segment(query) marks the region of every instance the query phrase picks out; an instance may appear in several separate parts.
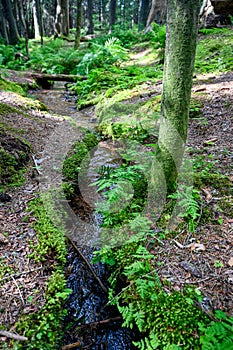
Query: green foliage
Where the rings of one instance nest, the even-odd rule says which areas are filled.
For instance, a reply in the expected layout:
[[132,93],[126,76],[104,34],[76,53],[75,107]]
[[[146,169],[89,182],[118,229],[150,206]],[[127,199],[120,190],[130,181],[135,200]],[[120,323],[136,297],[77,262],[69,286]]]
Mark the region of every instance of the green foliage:
[[120,64],[119,63],[128,59],[128,54],[126,49],[122,47],[120,41],[116,37],[110,37],[103,45],[95,43],[92,43],[90,52],[86,53],[83,58],[81,62],[77,65],[77,72],[80,74],[88,74],[92,68],[102,68],[116,63]]
[[[81,164],[84,159],[87,155],[86,168],[88,164],[88,153],[98,144],[98,140],[96,135],[91,133],[87,131],[84,136],[82,140],[75,143],[72,147],[65,160],[63,164],[62,172],[64,177],[63,190],[65,191],[67,198],[71,198],[76,189],[78,191],[78,175],[81,169]],[[85,171],[85,166],[83,166],[81,171]]]
[[47,287],[45,292],[46,300],[44,307],[36,313],[22,317],[16,324],[16,328],[19,332],[24,334],[29,339],[24,344],[16,342],[17,346],[17,349],[34,350],[50,350],[55,349],[62,337],[62,321],[67,312],[64,308],[64,302],[72,290],[66,288],[66,281],[63,274],[60,269],[56,269],[47,283]]
[[17,186],[21,186],[25,181],[24,174],[25,174],[27,162],[29,161],[28,150],[28,146],[24,142],[17,138],[13,138],[11,135],[11,140],[5,141],[7,137],[4,132],[0,130],[0,135],[2,139],[2,147],[0,147],[0,191],[2,191],[6,188],[11,188]]
[[[0,78],[0,91],[9,91],[17,93],[23,96],[25,95],[25,92],[21,86],[14,82],[12,82],[8,81],[1,77]],[[3,103],[1,103],[1,109],[2,111],[2,107]],[[9,106],[8,106],[10,108],[14,108]]]
[[58,38],[58,39],[47,42],[42,46],[34,46],[30,51],[30,58],[26,64],[26,68],[32,68],[46,73],[53,74],[75,74],[77,65],[80,61],[83,55],[82,51],[76,50],[71,46],[64,46],[63,40]]
[[92,185],[98,185],[98,191],[102,192],[103,202],[99,203],[96,210],[103,215],[103,227],[112,227],[126,223],[134,218],[142,210],[146,195],[147,195],[147,182],[142,171],[143,169],[141,165],[123,165],[115,169],[110,169],[102,171],[102,175],[97,182]]
[[103,45],[109,38],[113,37],[118,39],[123,47],[127,49],[129,49],[140,41],[144,40],[144,37],[138,31],[136,27],[135,27],[131,29],[125,29],[120,26],[116,25],[113,29],[111,33],[111,34],[99,36],[93,41],[95,42]]
[[0,46],[0,68],[4,68],[17,70],[21,70],[24,66],[25,65],[25,61],[21,58],[15,59],[15,55],[18,51],[19,52],[24,56],[26,56],[26,53],[23,44],[12,45],[8,45],[1,43]]
[[158,56],[160,60],[160,62],[163,62],[164,60],[165,49],[166,37],[166,25],[161,26],[154,22],[152,25],[152,29],[149,33],[148,35],[150,36],[150,43],[152,43],[153,44],[155,49],[159,49],[159,54]]
[[[124,67],[109,66],[105,68],[96,68],[91,70],[88,75],[88,79],[84,81],[79,81],[70,88],[75,91],[80,98],[78,101],[78,106],[80,109],[97,103],[113,96],[116,92],[121,91],[125,89],[132,89],[138,85],[143,83],[149,80],[152,81],[156,81],[162,76],[161,65],[156,69],[153,67],[124,66]],[[100,96],[101,92],[103,94]]]
[[[209,72],[220,71],[228,71],[233,69],[233,46],[232,42],[233,36],[232,31],[224,28],[223,29],[219,29],[203,29],[204,33],[207,34],[205,38],[200,40],[197,46],[197,50],[195,64],[195,68],[197,72],[205,73]],[[213,37],[210,36],[214,33]],[[217,39],[217,34],[219,36]]]
[[180,214],[178,214],[178,216],[184,218],[187,222],[188,224],[188,228],[190,232],[194,232],[196,227],[197,221],[197,220],[200,216],[200,212],[198,200],[200,200],[200,198],[199,191],[195,189],[192,187],[186,186],[182,186],[178,191],[173,194],[169,195],[168,198],[176,199],[178,202],[179,207],[181,210]]
[[200,342],[202,345],[201,350],[233,350],[233,317],[230,317],[221,311],[219,310],[214,313],[217,321],[212,321],[208,327],[200,323],[199,326],[200,331],[204,334],[200,338]]
[[38,261],[46,261],[49,256],[54,259],[61,264],[64,264],[66,260],[66,249],[65,238],[63,232],[61,228],[55,228],[49,217],[41,199],[36,199],[30,202],[29,209],[33,213],[37,220],[34,226],[35,230],[36,230],[38,239],[38,243],[36,247],[34,247],[34,251],[32,254],[33,258]]
[[[180,292],[175,291],[168,293],[163,290],[163,286],[150,262],[157,258],[147,250],[144,242],[149,235],[145,233],[143,238],[116,248],[107,249],[106,247],[95,253],[106,262],[109,261],[114,264],[114,271],[109,279],[111,288],[109,294],[110,302],[117,306],[124,320],[123,325],[130,328],[137,327],[143,337],[140,341],[133,343],[140,349],[179,349],[179,345],[182,349],[200,349],[200,344],[198,334],[198,323],[208,324],[209,318],[194,304],[201,299],[199,291],[189,287]],[[126,276],[125,286],[119,292],[119,285],[122,285],[123,277]]]

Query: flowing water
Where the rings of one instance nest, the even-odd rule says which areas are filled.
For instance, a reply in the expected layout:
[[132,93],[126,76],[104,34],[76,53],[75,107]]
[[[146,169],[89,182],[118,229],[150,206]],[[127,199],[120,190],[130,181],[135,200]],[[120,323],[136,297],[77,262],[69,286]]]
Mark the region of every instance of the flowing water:
[[[74,344],[69,348],[76,349],[105,350],[127,350],[134,349],[131,339],[136,337],[133,332],[121,326],[121,320],[116,308],[107,306],[107,294],[100,285],[87,266],[87,264],[78,252],[70,245],[68,252],[66,269],[67,287],[72,289],[73,293],[69,296],[65,306],[68,311],[68,313],[64,320],[64,325],[65,333],[60,348],[68,344]],[[91,129],[95,128],[96,122],[89,108],[86,112],[77,112],[76,107],[76,98],[68,93],[64,92],[64,84],[58,83],[53,90],[42,90],[31,92],[34,96],[45,104],[49,109],[50,113],[73,117],[78,125]],[[89,188],[88,184],[96,180],[98,175],[95,169],[103,165],[114,167],[118,165],[117,154],[111,143],[106,142],[102,142],[95,151],[91,160],[86,183],[84,180],[81,190],[82,196],[91,208],[98,199],[93,188]],[[91,264],[94,248],[88,247],[84,245],[80,246],[81,238],[93,231],[98,235],[99,227],[97,218],[87,214],[82,221],[82,225],[76,227],[77,232],[75,242],[74,242],[85,258],[91,265],[96,275],[107,288],[108,286],[107,278],[108,273],[104,265],[100,264]],[[82,214],[77,212],[77,215]]]

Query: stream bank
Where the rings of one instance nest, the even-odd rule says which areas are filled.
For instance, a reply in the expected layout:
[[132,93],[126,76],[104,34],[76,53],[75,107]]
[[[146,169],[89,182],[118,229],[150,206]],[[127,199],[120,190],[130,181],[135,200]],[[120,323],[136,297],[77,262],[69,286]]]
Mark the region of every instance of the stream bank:
[[[124,350],[135,349],[131,342],[135,336],[134,332],[121,326],[122,320],[116,307],[108,306],[108,297],[107,292],[109,272],[104,265],[100,263],[92,264],[93,252],[97,249],[89,247],[80,244],[81,239],[76,241],[74,237],[73,245],[68,245],[68,254],[65,269],[65,273],[67,280],[67,287],[74,291],[68,297],[64,306],[67,311],[67,315],[64,320],[64,335],[62,345],[62,349],[67,349],[69,344],[79,345],[71,348],[77,349],[104,350]],[[94,215],[94,202],[95,194],[92,190],[88,190],[88,184],[97,180],[98,174],[94,169],[101,168],[103,165],[113,167],[117,166],[115,159],[117,156],[114,146],[100,141],[97,148],[93,150],[90,169],[87,175],[88,179],[85,183],[87,188],[82,188],[85,198],[78,188],[78,194],[71,197],[70,202],[71,207],[82,222],[76,229],[76,236],[81,238],[87,234],[87,230],[89,227],[96,237],[99,230],[99,218]],[[53,90],[39,90],[33,93],[34,96],[49,107],[49,111],[55,114],[73,117],[78,126],[93,131],[96,124],[90,109],[80,112],[76,112],[76,98],[68,92],[64,90],[64,84],[58,83],[53,88]],[[87,265],[91,266],[91,270]]]

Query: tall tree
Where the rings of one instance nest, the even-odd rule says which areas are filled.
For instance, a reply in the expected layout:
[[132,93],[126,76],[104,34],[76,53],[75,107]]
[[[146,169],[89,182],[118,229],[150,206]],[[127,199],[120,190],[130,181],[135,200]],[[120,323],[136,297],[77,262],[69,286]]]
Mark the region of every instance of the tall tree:
[[55,25],[55,37],[59,36],[61,34],[65,36],[68,36],[69,34],[69,0],[57,0],[56,12]]
[[159,141],[160,155],[168,190],[173,190],[177,177],[179,168],[181,165],[187,136],[188,124],[189,110],[195,54],[198,28],[198,20],[200,8],[200,0],[169,0],[168,2],[166,43],[163,82],[163,86],[159,135]]
[[111,32],[114,25],[115,25],[116,19],[116,12],[117,0],[110,0],[109,5],[109,32]]
[[5,17],[4,11],[4,7],[2,1],[3,0],[0,0],[0,32],[1,36],[5,39],[6,44],[9,44],[9,39],[7,29],[7,23]]
[[93,21],[93,0],[87,0],[87,22],[88,20],[87,25],[87,34],[93,34],[94,30]]
[[150,30],[151,28],[152,23],[155,22],[159,24],[163,24],[165,20],[166,16],[167,2],[167,0],[152,0],[151,5],[151,6],[147,20],[146,24],[146,28],[145,30],[146,32]]
[[1,0],[4,11],[5,17],[9,25],[8,28],[8,39],[9,43],[13,45],[17,43],[19,39],[19,34],[18,29],[16,24],[16,20],[13,13],[12,5],[10,0]]
[[76,26],[75,43],[74,48],[76,49],[80,46],[81,32],[82,16],[82,0],[77,0],[77,9],[76,22]]
[[141,0],[140,3],[139,8],[138,25],[138,29],[141,30],[145,28],[147,21],[148,14],[149,10],[149,0]]

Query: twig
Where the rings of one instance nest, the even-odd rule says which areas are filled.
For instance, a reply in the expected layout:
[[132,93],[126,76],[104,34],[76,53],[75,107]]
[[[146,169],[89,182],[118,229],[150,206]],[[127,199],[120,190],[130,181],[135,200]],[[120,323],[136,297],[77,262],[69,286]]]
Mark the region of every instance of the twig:
[[118,320],[122,320],[122,317],[120,316],[115,316],[117,317],[110,318],[103,320],[94,322],[87,324],[82,325],[81,328],[85,328],[87,327],[94,328],[100,325],[107,324],[111,322],[118,321]]
[[62,350],[66,350],[71,349],[76,347],[80,347],[81,345],[81,343],[79,342],[74,342],[76,343],[69,344],[62,347]]
[[68,235],[68,238],[70,242],[74,248],[78,253],[86,264],[89,270],[92,274],[95,279],[96,279],[103,291],[107,294],[108,292],[107,288],[105,287],[100,279],[96,274],[93,269],[91,265],[82,253],[71,239]]
[[14,333],[8,331],[0,330],[0,335],[3,336],[10,338],[15,340],[24,341],[28,340],[28,338]]
[[41,265],[41,267],[27,271],[21,272],[22,273],[18,273],[11,275],[5,276],[4,278],[0,279],[0,282],[10,278],[15,277],[21,276],[41,269],[43,268]]
[[11,276],[13,281],[15,284],[19,292],[20,297],[22,301],[22,305],[26,304],[24,302],[24,300],[22,294],[16,281],[13,276]]
[[38,174],[41,175],[42,175],[41,171],[39,169],[38,164],[34,155],[32,155],[32,158],[35,165],[35,168]]

